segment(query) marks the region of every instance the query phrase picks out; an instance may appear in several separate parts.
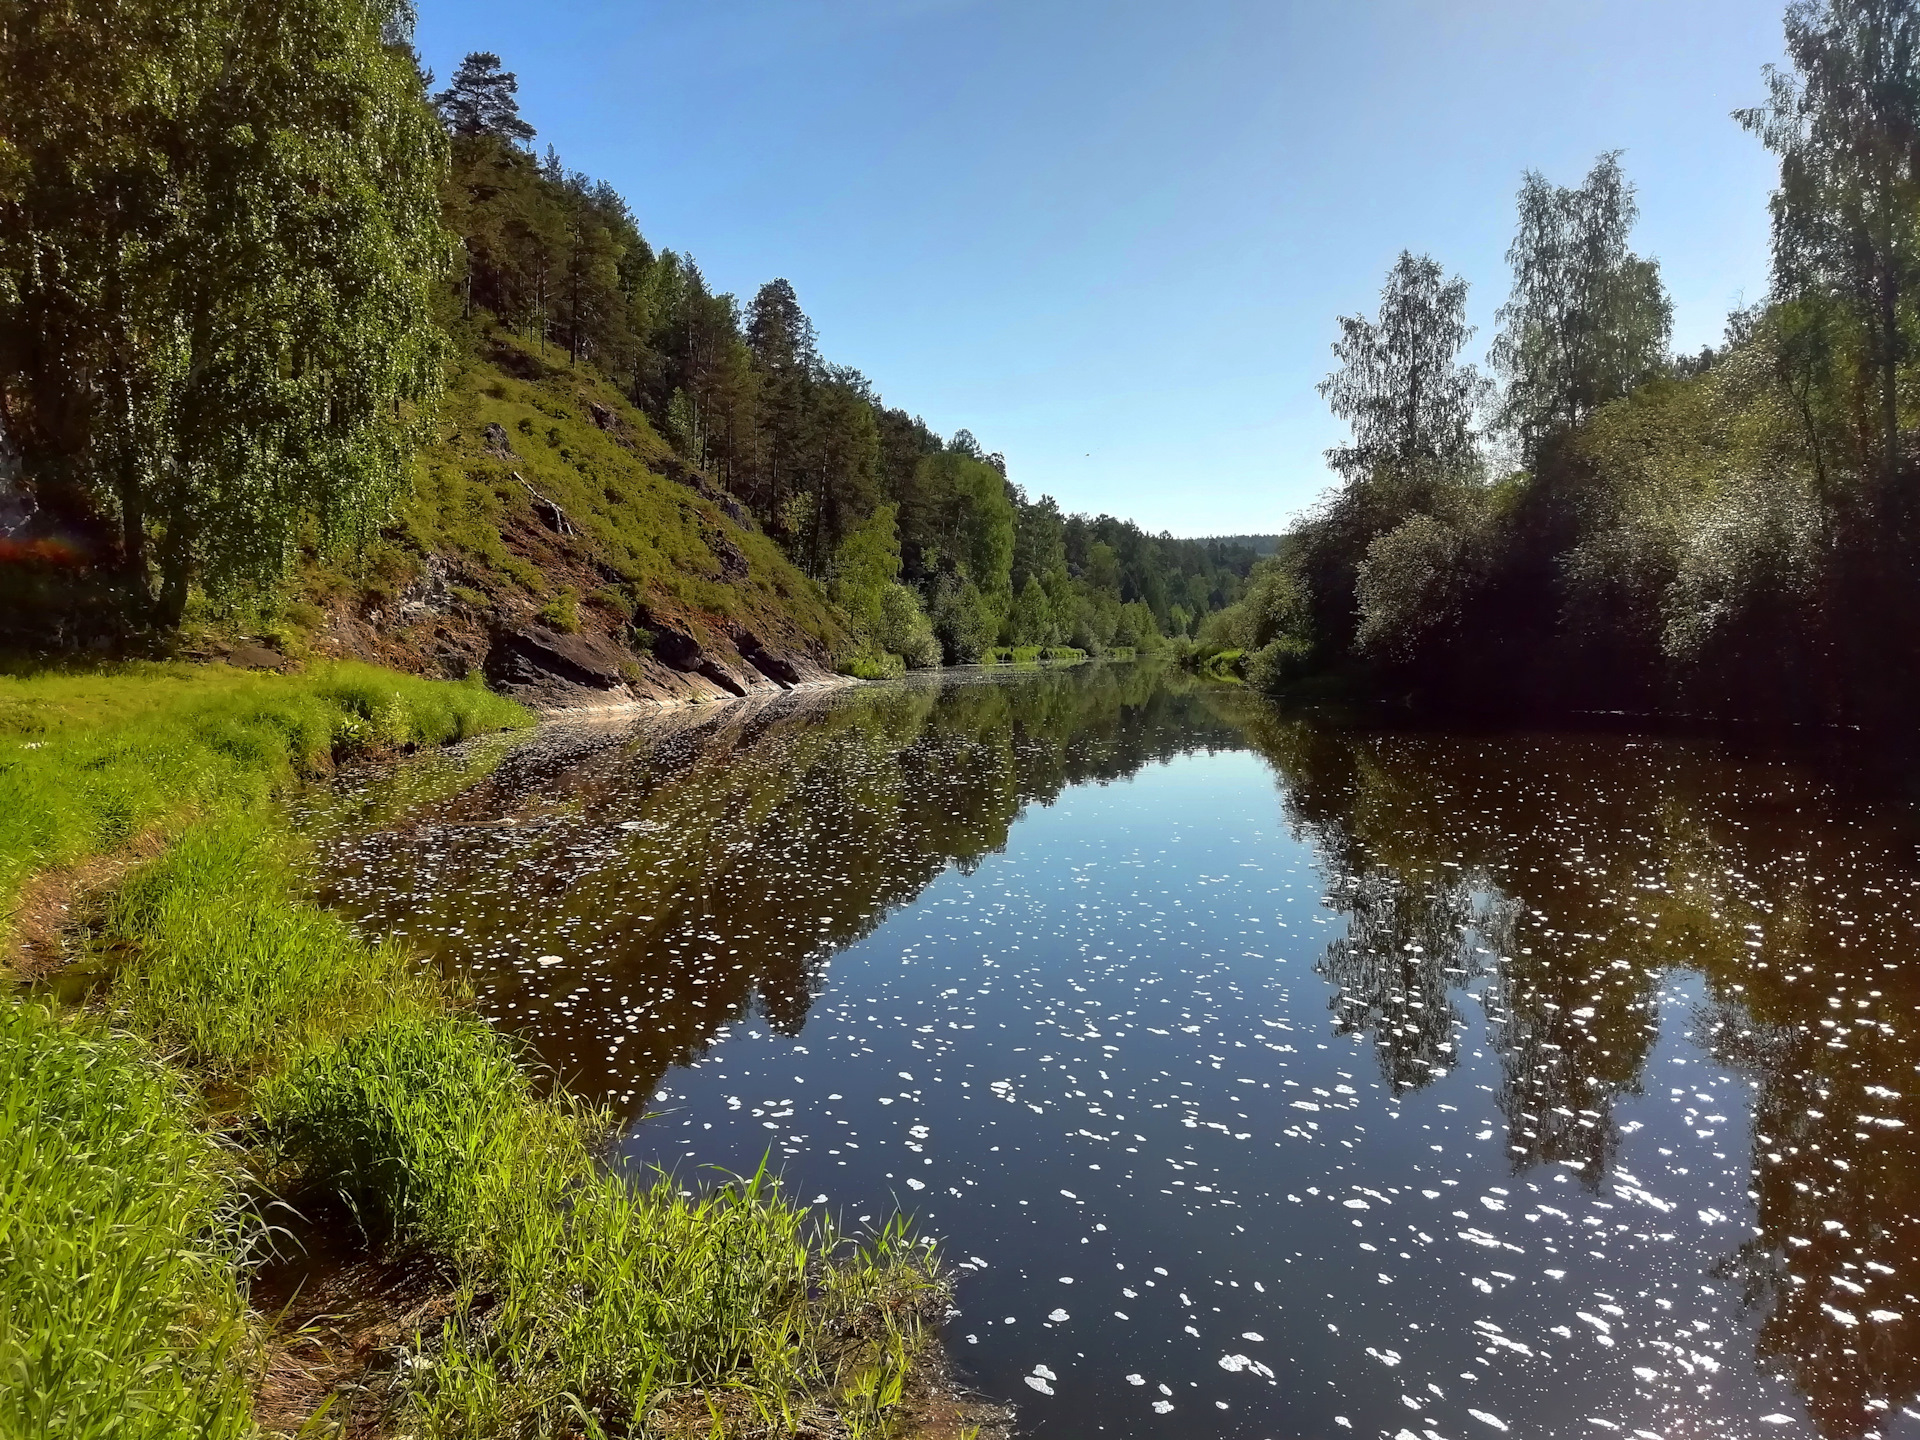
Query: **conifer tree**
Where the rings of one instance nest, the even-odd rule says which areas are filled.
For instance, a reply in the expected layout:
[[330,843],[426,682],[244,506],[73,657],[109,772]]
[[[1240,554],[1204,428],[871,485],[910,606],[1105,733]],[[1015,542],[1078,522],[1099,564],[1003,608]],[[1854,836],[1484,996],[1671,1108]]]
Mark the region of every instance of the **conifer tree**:
[[471,52],[463,59],[447,89],[434,96],[435,104],[452,134],[468,138],[490,136],[516,143],[530,142],[538,132],[520,116],[517,98],[517,77],[513,72],[503,71],[500,56],[491,52]]

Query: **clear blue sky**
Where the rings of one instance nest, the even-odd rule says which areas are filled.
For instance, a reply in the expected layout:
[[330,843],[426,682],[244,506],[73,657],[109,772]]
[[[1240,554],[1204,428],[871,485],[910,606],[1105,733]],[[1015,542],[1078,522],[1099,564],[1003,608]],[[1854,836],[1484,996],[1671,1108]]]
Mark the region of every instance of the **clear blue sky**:
[[1342,435],[1317,395],[1339,313],[1373,309],[1383,274],[1402,248],[1427,251],[1470,281],[1479,352],[1505,295],[1514,193],[1525,168],[1576,182],[1601,150],[1620,148],[1642,199],[1637,248],[1658,258],[1676,305],[1676,346],[1717,341],[1728,309],[1761,298],[1766,287],[1769,157],[1728,115],[1761,97],[1761,65],[1781,57],[1781,0],[708,0],[421,0],[418,46],[441,78],[471,49],[495,49],[520,77],[523,111],[570,166],[609,180],[628,198],[651,242],[693,254],[714,286],[748,298],[763,280],[787,276],[816,325],[827,357],[865,371],[887,401],[1006,453],[1013,478],[1071,510],[1106,511],[1182,535],[1275,530],[1329,482],[1321,452]]

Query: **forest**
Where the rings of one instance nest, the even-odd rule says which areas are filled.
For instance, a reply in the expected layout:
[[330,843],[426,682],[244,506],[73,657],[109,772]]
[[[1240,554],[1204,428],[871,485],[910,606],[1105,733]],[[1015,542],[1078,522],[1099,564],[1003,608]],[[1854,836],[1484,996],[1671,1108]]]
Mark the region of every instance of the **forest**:
[[[1155,647],[1237,600],[1256,557],[1250,546],[1157,537],[1112,516],[1065,515],[1049,496],[1031,497],[966,429],[944,439],[918,416],[885,403],[865,375],[826,359],[791,283],[771,279],[746,302],[712,290],[692,256],[649,244],[626,197],[566,165],[519,109],[516,78],[493,53],[472,53],[440,89],[412,51],[408,9],[394,0],[254,6],[227,0],[99,11],[77,4],[0,6],[0,471],[0,580],[17,615],[48,612],[40,633],[10,638],[154,645],[188,625],[271,618],[276,601],[360,582],[370,554],[426,569],[433,555],[393,524],[422,484],[419,457],[445,430],[440,407],[450,378],[507,336],[543,363],[608,382],[637,410],[699,484],[723,494],[835,608],[846,641],[832,659],[856,675],[980,659],[999,647],[1092,652]],[[71,623],[77,592],[94,599],[87,623]],[[530,581],[533,601],[571,605]]]
[[1767,73],[1752,105],[1731,117],[1777,157],[1770,294],[1728,318],[1722,343],[1693,355],[1670,354],[1672,310],[1656,261],[1631,248],[1638,201],[1618,154],[1603,155],[1577,185],[1525,175],[1509,258],[1514,279],[1482,370],[1467,361],[1466,285],[1432,257],[1403,253],[1385,280],[1376,315],[1343,317],[1323,395],[1352,438],[1327,456],[1340,481],[1259,566],[1243,603],[1204,621],[1192,658],[1234,667],[1270,694],[1336,694],[1423,713],[1530,719],[1587,711],[1909,730],[1920,601],[1920,457],[1914,441],[1920,398],[1920,7],[1906,0],[1829,0],[1792,5],[1785,18],[1789,65]]

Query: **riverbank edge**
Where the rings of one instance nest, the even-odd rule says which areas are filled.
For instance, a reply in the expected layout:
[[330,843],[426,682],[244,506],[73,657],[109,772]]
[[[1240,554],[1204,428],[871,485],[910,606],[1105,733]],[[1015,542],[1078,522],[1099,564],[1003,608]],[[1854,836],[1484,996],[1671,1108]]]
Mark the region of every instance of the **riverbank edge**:
[[[295,1178],[311,1193],[317,1177],[310,1162],[304,1175],[286,1164],[300,1144],[302,1118],[296,1093],[302,1058],[334,1053],[400,1021],[418,1033],[451,1037],[455,1063],[490,1062],[496,1080],[467,1118],[502,1133],[501,1116],[520,1116],[519,1128],[548,1132],[532,1149],[563,1163],[534,1168],[556,1211],[579,1205],[578,1188],[598,1165],[592,1142],[604,1121],[565,1102],[535,1101],[512,1049],[488,1028],[464,1019],[457,998],[424,981],[392,946],[366,943],[309,901],[269,853],[288,843],[275,799],[244,787],[215,801],[187,799],[114,847],[68,857],[69,864],[21,872],[14,867],[16,901],[28,887],[41,887],[31,936],[19,935],[17,903],[4,955],[17,978],[41,982],[39,995],[7,997],[7,1016],[58,1042],[108,1048],[126,1072],[144,1074],[169,1097],[170,1114],[150,1118],[153,1127],[172,1135],[197,1137],[214,1172],[223,1176],[228,1217],[244,1209],[256,1211]],[[868,1285],[851,1308],[876,1312],[883,1349],[899,1358],[887,1375],[886,1356],[840,1354],[835,1401],[868,1399],[873,1423],[908,1419],[901,1402],[923,1413],[912,1434],[973,1434],[997,1416],[964,1399],[947,1379],[936,1333],[947,1290],[923,1248],[900,1233],[855,1250],[844,1267],[885,1283]],[[393,1191],[392,1177],[357,1174],[353,1196],[360,1222],[385,1227],[388,1250],[417,1265],[408,1314],[415,1330],[410,1340],[395,1333],[387,1350],[410,1348],[417,1361],[435,1344],[443,1351],[457,1341],[457,1314],[498,1299],[486,1293],[487,1239],[471,1227],[438,1233],[421,1206]],[[189,1023],[222,978],[204,973],[194,946],[218,941],[216,917],[238,910],[253,938],[278,927],[304,938],[294,946],[310,969],[313,953],[344,960],[343,974],[370,969],[374,984],[345,996],[338,986],[307,986],[304,1040],[287,1042],[270,1001],[233,1035],[220,1016],[199,1016],[210,1024]],[[280,1420],[291,1431],[321,1418],[334,1399],[309,1394],[318,1403],[302,1415],[298,1383],[289,1385],[289,1368],[314,1379],[311,1353],[288,1363],[293,1347],[312,1348],[310,1334],[286,1334],[269,1316],[246,1309],[246,1278],[260,1257],[262,1236],[256,1225],[244,1237],[229,1226],[210,1250],[186,1233],[170,1237],[192,1252],[197,1246],[203,1270],[222,1271],[211,1302],[205,1292],[191,1297],[193,1329],[227,1335],[223,1366],[231,1370],[243,1354],[249,1402],[273,1399],[266,1391],[278,1387]],[[314,772],[393,749],[425,748],[415,739],[396,745],[397,727],[410,718],[378,704],[342,707],[324,756],[292,757],[294,772]],[[165,1424],[138,1433],[256,1434],[230,1388],[210,1387],[218,1413],[178,1414]],[[78,1003],[48,999],[46,985],[77,957],[121,951],[113,974],[96,978]],[[761,1180],[733,1191],[705,1213],[736,1221],[793,1209]],[[804,1244],[811,1284],[830,1283],[845,1245],[838,1237],[812,1232]],[[455,682],[418,681],[389,671],[376,682],[430,692],[459,688]],[[498,711],[486,724],[435,737],[432,744],[526,721]],[[524,1179],[529,1148],[510,1134],[507,1167]],[[685,1211],[670,1187],[654,1192],[651,1203]],[[726,1433],[771,1433],[746,1414]],[[396,1371],[392,1354],[359,1357],[387,1369],[390,1395]],[[702,1431],[720,1416],[703,1408],[684,1417]],[[350,1420],[353,1433],[379,1433],[366,1418],[334,1416]],[[45,947],[57,935],[70,942],[57,957]],[[307,1145],[323,1127],[305,1116]],[[910,1311],[907,1337],[891,1317]],[[369,1252],[370,1264],[391,1264],[393,1255]],[[23,952],[21,941],[38,941],[41,954]],[[896,1292],[877,1308],[871,1302],[884,1289]],[[31,1150],[30,1126],[14,1130]],[[237,907],[235,891],[256,882]],[[259,975],[240,977],[257,990]],[[336,1373],[336,1381],[355,1381],[351,1373]],[[27,742],[42,750],[58,741]],[[589,718],[564,712],[554,720]],[[119,1395],[115,1407],[139,1397]]]

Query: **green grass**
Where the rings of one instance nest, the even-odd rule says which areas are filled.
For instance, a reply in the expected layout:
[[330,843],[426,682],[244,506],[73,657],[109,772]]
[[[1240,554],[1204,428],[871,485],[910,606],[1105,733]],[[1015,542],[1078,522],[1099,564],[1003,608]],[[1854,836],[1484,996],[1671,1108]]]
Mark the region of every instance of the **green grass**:
[[981,657],[981,663],[987,665],[1029,665],[1047,663],[1074,663],[1088,658],[1085,649],[1069,646],[1027,646],[1013,647],[999,646],[988,649]]
[[[346,1201],[372,1245],[438,1256],[458,1285],[455,1309],[440,1329],[418,1337],[391,1395],[398,1432],[422,1437],[890,1433],[916,1366],[931,1354],[947,1291],[935,1254],[898,1224],[858,1244],[759,1176],[690,1193],[665,1177],[639,1186],[602,1166],[598,1150],[610,1118],[536,1086],[510,1042],[468,1014],[397,945],[368,940],[303,897],[291,838],[265,801],[279,786],[345,758],[525,723],[524,712],[470,685],[425,682],[349,665],[294,679],[169,665],[0,679],[0,854],[14,885],[37,869],[99,853],[156,824],[173,826],[172,845],[123,881],[92,922],[92,945],[110,980],[94,1016],[76,1023],[20,1001],[0,999],[0,1435],[247,1436],[254,1354],[242,1294],[243,1170]],[[202,1090],[211,1081],[225,1111],[257,1111],[259,1123],[237,1130],[265,1148],[243,1158],[213,1144]],[[452,784],[486,769],[485,758],[455,766]]]
[[925,1321],[945,1304],[935,1256],[897,1224],[865,1245],[848,1244],[765,1176],[686,1195],[667,1178],[641,1189],[598,1165],[593,1144],[608,1118],[561,1100],[540,1100],[506,1042],[486,1026],[451,1014],[396,1016],[307,1060],[266,1089],[262,1110],[285,1153],[348,1201],[371,1236],[422,1246],[454,1262],[463,1281],[458,1308],[439,1333],[423,1337],[401,1406],[403,1428],[421,1436],[712,1433],[715,1407],[738,1429],[791,1433],[799,1421],[834,1414],[854,1433],[875,1433],[931,1337]]
[[1213,649],[1195,645],[1183,658],[1182,662],[1186,667],[1216,679],[1235,681],[1241,680],[1245,668],[1246,654],[1241,648]]
[[198,1069],[223,1078],[269,1069],[328,1038],[350,1032],[396,1010],[438,1005],[438,989],[417,971],[403,947],[391,941],[370,943],[337,916],[297,899],[287,859],[291,841],[255,814],[242,814],[192,826],[161,858],[133,875],[109,901],[103,929],[122,956],[114,977],[113,1005],[131,1028],[162,1041]]
[[236,814],[302,775],[320,771],[349,756],[451,741],[482,732],[532,724],[525,710],[473,683],[434,682],[358,664],[326,665],[300,677],[249,673],[222,666],[134,663],[0,676],[0,918],[4,918],[29,875],[116,850],[152,826],[206,809]]
[[241,1238],[227,1161],[195,1124],[195,1107],[174,1076],[131,1043],[61,1019],[44,1007],[0,999],[0,1435],[125,1440],[251,1436],[249,1338],[236,1278]]
[[[235,1437],[251,1435],[251,1338],[240,1286],[243,1193],[235,1157],[212,1143],[197,1085],[205,1079],[278,1061],[402,1006],[440,1003],[396,947],[363,943],[347,926],[297,900],[284,846],[261,804],[281,786],[348,756],[439,742],[530,722],[524,711],[474,685],[428,682],[359,665],[334,666],[297,678],[177,664],[135,664],[0,675],[0,906],[36,872],[110,852],[154,826],[178,826],[175,847],[134,875],[107,904],[98,937],[116,966],[105,1018],[136,1034],[110,1034],[99,1015],[66,1021],[40,1004],[0,997],[0,1436]],[[160,1042],[192,1072],[155,1062],[142,1039]]]
[[[451,559],[488,603],[555,602],[567,585],[608,585],[609,597],[630,609],[639,600],[747,626],[769,644],[804,634],[835,655],[850,647],[848,631],[820,585],[799,572],[764,531],[738,523],[697,489],[670,477],[688,468],[619,389],[588,367],[576,367],[505,330],[465,331],[443,406],[444,438],[421,453],[413,492],[383,536],[351,570],[312,570],[304,580],[310,595],[392,593],[418,572],[429,554]],[[535,515],[529,486],[560,506],[586,543],[556,537]],[[504,456],[488,443],[488,426],[499,425],[511,453]],[[596,421],[595,406],[613,428]]]
[[868,647],[860,649],[844,659],[840,667],[842,673],[862,680],[886,680],[900,678],[906,671],[905,661],[897,654]]

